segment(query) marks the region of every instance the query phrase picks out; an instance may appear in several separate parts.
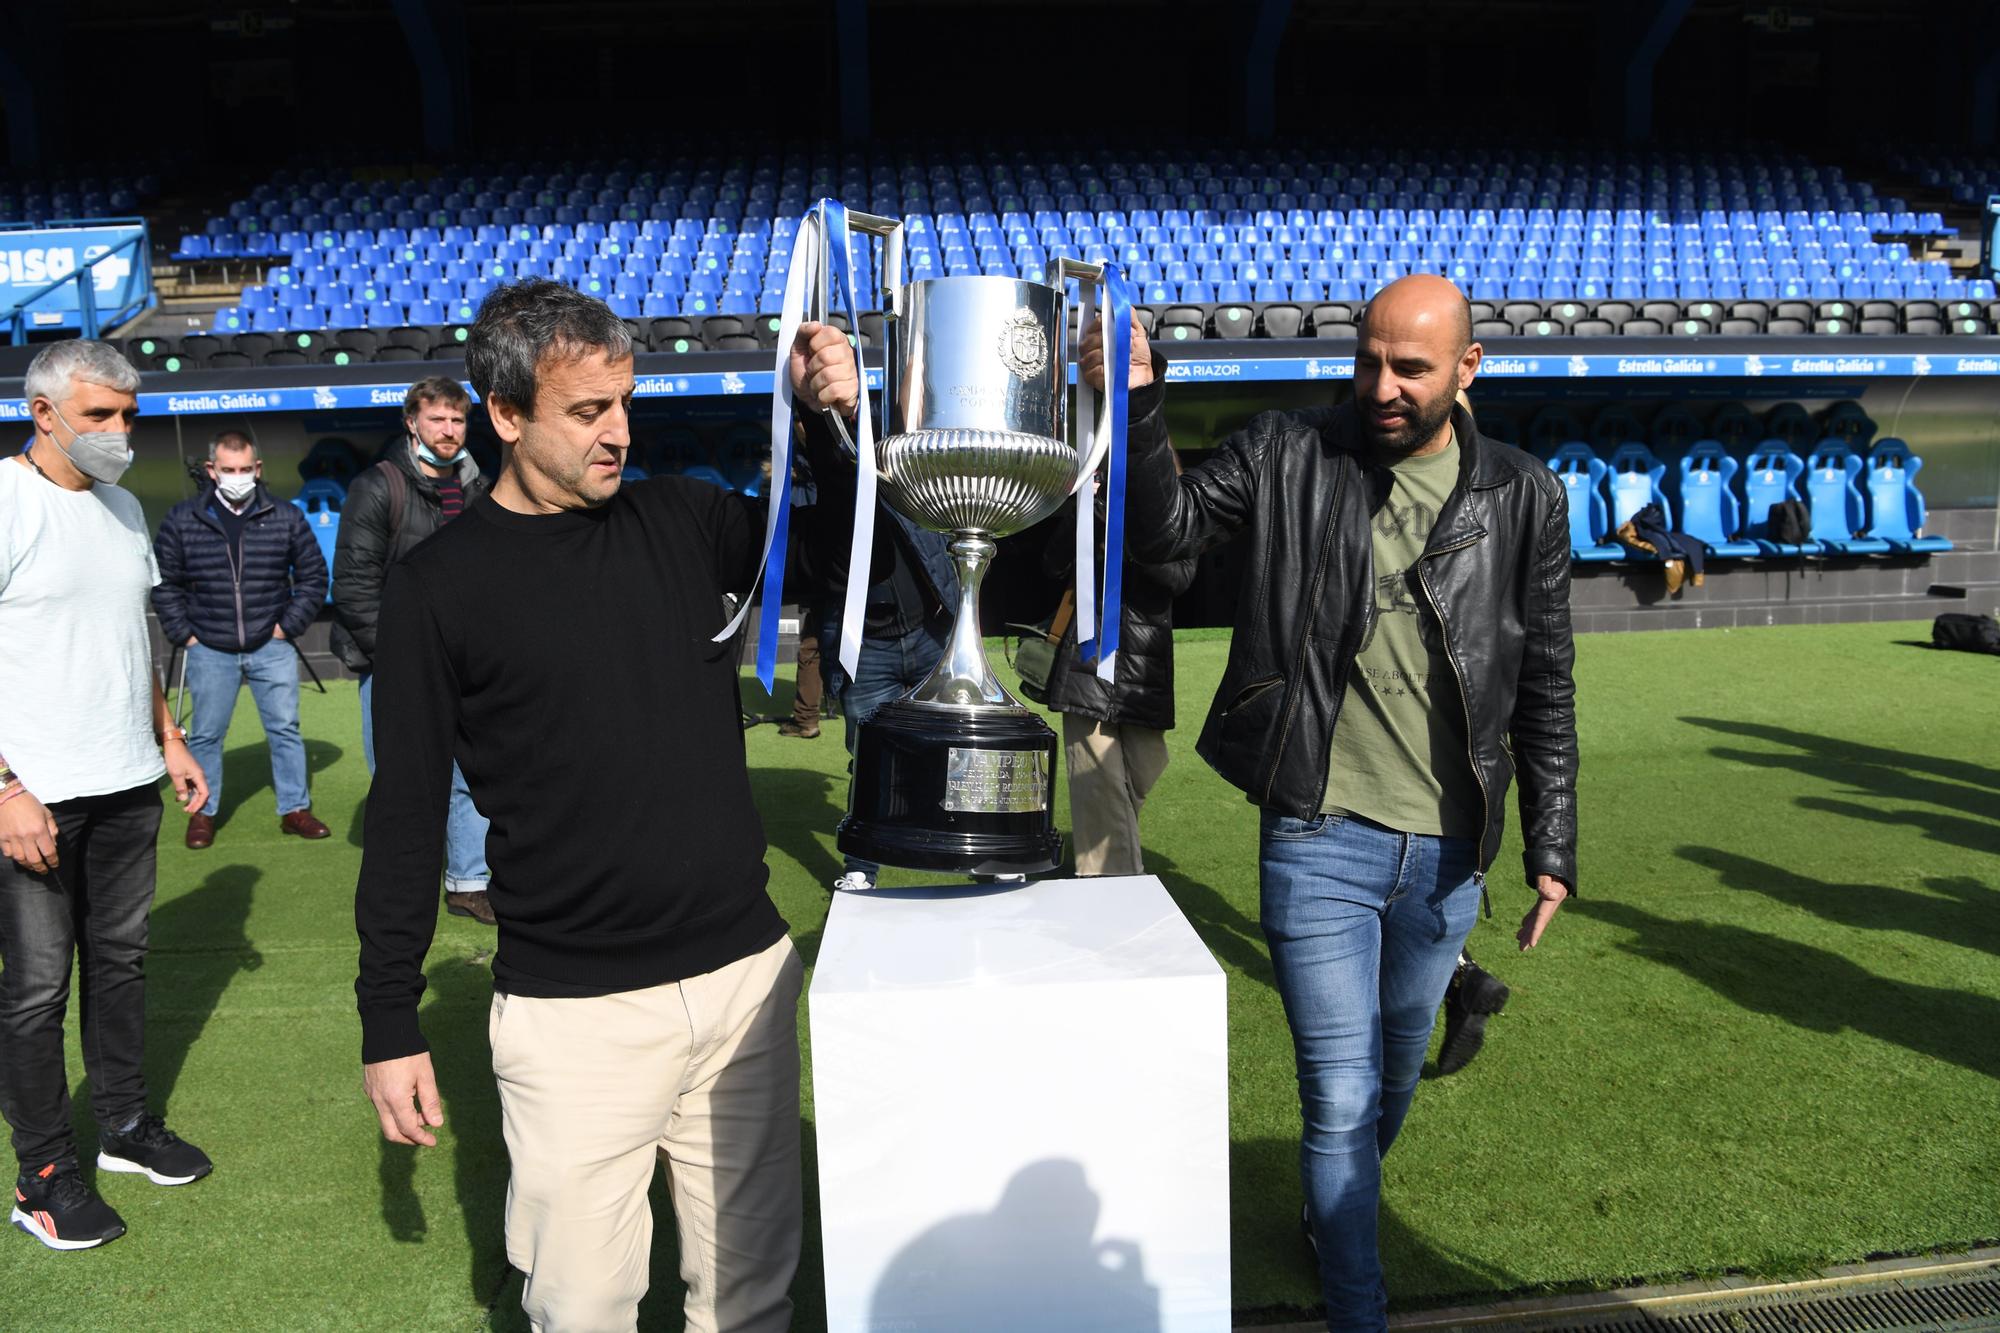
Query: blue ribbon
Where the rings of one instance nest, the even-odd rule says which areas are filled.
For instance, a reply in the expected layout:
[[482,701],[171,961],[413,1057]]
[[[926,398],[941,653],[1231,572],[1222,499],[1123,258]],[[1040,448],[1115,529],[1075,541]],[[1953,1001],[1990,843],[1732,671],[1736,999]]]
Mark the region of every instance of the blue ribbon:
[[1107,392],[1109,397],[1110,439],[1107,454],[1106,506],[1102,592],[1098,605],[1096,638],[1079,646],[1079,658],[1103,664],[1118,652],[1121,640],[1125,502],[1129,406],[1132,310],[1136,292],[1117,264],[1104,265]]
[[768,502],[778,507],[767,560],[760,612],[756,674],[768,697],[774,694],[778,628],[783,601],[783,588],[793,487],[792,469],[789,465],[773,478],[774,488]]

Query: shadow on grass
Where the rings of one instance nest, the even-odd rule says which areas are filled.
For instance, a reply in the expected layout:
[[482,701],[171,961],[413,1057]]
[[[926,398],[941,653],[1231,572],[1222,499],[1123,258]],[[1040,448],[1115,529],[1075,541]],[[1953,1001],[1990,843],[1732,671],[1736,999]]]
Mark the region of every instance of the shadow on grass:
[[[1232,1230],[1236,1285],[1251,1286],[1248,1264],[1261,1264],[1265,1272],[1255,1286],[1269,1288],[1274,1282],[1319,1288],[1317,1262],[1299,1226],[1303,1191],[1298,1179],[1299,1142],[1265,1138],[1231,1144],[1231,1181],[1256,1181],[1267,1187],[1254,1211],[1236,1213]],[[1426,1236],[1404,1220],[1389,1185],[1379,1210],[1377,1244],[1392,1310],[1412,1310],[1492,1298],[1525,1286],[1525,1277],[1454,1249],[1448,1240]],[[1260,1323],[1281,1317],[1324,1320],[1323,1303],[1235,1311],[1238,1316],[1255,1315]],[[1420,1092],[1412,1114],[1425,1115],[1425,1099]]]
[[2000,1048],[1991,1035],[2000,1029],[2000,1000],[1881,977],[1830,951],[1727,924],[1673,920],[1601,898],[1579,900],[1568,909],[1633,933],[1634,938],[1619,945],[1626,952],[1677,969],[1742,1009],[1770,1015],[1814,1033],[1833,1034],[1853,1031],[1992,1078],[2000,1078]]
[[165,1114],[185,1061],[224,993],[240,973],[258,970],[265,960],[247,937],[246,925],[255,889],[264,873],[255,866],[236,864],[214,868],[197,888],[154,906],[149,926],[147,1043],[144,1063],[151,1106]]
[[1699,717],[1682,717],[1682,722],[1717,732],[1791,748],[1794,754],[1716,748],[1710,752],[1718,758],[1765,767],[1787,768],[1819,778],[1850,783],[1864,793],[1939,805],[1990,818],[1996,817],[1994,792],[2000,792],[2000,770],[1974,763],[1899,751],[1758,723]]
[[1275,976],[1260,924],[1216,889],[1184,873],[1173,859],[1152,848],[1144,851],[1145,870],[1159,876],[1174,901],[1188,917],[1205,945],[1230,967],[1275,991]]
[[1799,797],[1795,803],[1802,808],[1874,823],[1915,828],[1931,840],[1989,855],[2000,854],[2000,809],[1995,809],[1992,823],[1933,811],[1904,808],[1886,809],[1815,797]]
[[1838,924],[1861,929],[1905,931],[1947,943],[2000,954],[2000,891],[1969,877],[1934,877],[1923,880],[1928,893],[1861,883],[1838,883],[1810,878],[1768,863],[1715,848],[1681,847],[1676,855],[1715,874],[1725,888],[1762,894]]
[[[256,742],[227,749],[223,758],[223,788],[217,811],[218,825],[226,826],[235,812],[253,796],[273,791],[268,746],[261,738]],[[304,741],[309,779],[325,771],[341,759],[344,753],[343,748],[326,741],[308,737]],[[274,804],[269,813],[274,822],[279,814]]]

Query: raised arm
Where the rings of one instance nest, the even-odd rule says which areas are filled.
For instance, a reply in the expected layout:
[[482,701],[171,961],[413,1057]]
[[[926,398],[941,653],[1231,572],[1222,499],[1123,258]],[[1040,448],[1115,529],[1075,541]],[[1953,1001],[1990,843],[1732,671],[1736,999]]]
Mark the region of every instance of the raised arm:
[[[1248,523],[1254,510],[1261,451],[1269,445],[1269,423],[1263,418],[1224,441],[1209,461],[1183,472],[1177,464],[1165,419],[1165,359],[1152,349],[1135,318],[1132,331],[1126,508],[1126,553],[1145,564],[1162,564],[1196,556],[1226,541]],[[1079,373],[1102,393],[1105,382],[1105,353],[1102,329],[1095,322],[1086,332],[1079,349]]]

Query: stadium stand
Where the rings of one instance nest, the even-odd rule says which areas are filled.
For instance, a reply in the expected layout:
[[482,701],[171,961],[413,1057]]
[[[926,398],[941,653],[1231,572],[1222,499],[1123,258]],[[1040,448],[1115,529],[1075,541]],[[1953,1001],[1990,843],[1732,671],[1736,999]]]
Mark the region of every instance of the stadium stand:
[[[529,276],[554,277],[598,294],[639,328],[650,350],[748,349],[773,330],[798,218],[822,194],[905,219],[912,275],[992,274],[1040,279],[1058,256],[1123,263],[1168,338],[1351,337],[1358,305],[1396,276],[1423,271],[1452,277],[1476,304],[1480,336],[1803,334],[1989,332],[2000,313],[1993,285],[1912,253],[1908,238],[1951,232],[1937,213],[1915,213],[1838,169],[1786,152],[1689,153],[1562,149],[1327,152],[1323,149],[1240,145],[1143,151],[769,152],[659,162],[450,168],[425,181],[373,180],[335,170],[282,171],[179,240],[174,259],[261,258],[267,276],[214,316],[213,334],[325,332],[352,358],[415,345],[410,334],[366,348],[340,333],[422,330],[449,343],[496,285]],[[167,348],[187,366],[221,353],[266,358],[278,349],[193,351]],[[877,304],[866,264],[860,305]]]
[[1893,169],[1933,189],[1947,193],[1955,203],[1981,208],[1989,196],[2000,193],[2000,154],[1989,149],[1968,151],[1933,147],[1916,151],[1901,149],[1887,153],[1887,163]]

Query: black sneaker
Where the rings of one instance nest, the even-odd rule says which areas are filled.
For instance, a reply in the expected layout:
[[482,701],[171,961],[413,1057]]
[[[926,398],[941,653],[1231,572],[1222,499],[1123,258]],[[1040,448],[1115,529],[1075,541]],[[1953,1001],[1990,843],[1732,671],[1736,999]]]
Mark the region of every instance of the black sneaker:
[[82,1179],[76,1159],[71,1155],[31,1172],[24,1170],[17,1180],[11,1222],[52,1250],[74,1250],[91,1248],[122,1236],[127,1228],[118,1214]]
[[156,1185],[182,1185],[204,1177],[212,1171],[212,1162],[199,1148],[187,1143],[165,1126],[161,1117],[150,1112],[142,1115],[129,1131],[118,1133],[107,1131],[102,1133],[97,1163],[100,1170],[143,1174]]
[[1508,987],[1467,957],[1454,973],[1445,998],[1445,1030],[1438,1060],[1438,1071],[1441,1076],[1455,1073],[1469,1063],[1482,1048],[1487,1017],[1502,1010],[1510,995]]

